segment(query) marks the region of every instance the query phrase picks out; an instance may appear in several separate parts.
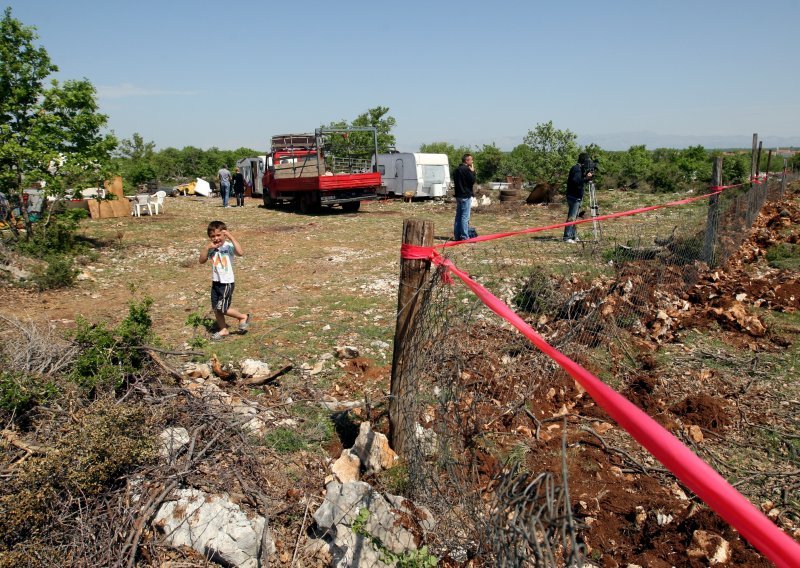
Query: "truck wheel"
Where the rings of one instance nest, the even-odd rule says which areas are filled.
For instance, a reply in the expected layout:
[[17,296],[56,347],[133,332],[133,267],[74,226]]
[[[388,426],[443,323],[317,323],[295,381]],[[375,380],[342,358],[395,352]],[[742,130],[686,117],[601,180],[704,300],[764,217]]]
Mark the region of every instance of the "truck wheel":
[[263,198],[263,203],[265,208],[272,209],[276,208],[276,201],[272,199],[268,189],[264,187]]
[[342,203],[342,208],[345,212],[349,212],[351,213],[356,212],[360,209],[361,201],[354,201],[352,202]]
[[313,193],[308,192],[302,194],[296,198],[298,201],[298,208],[301,214],[310,214],[318,211],[321,206],[317,195]]

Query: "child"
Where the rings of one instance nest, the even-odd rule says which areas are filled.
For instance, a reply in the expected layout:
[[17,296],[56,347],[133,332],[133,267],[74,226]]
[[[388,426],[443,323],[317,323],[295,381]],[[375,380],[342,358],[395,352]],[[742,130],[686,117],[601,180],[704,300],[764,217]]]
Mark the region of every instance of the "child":
[[244,252],[238,242],[228,230],[224,222],[220,221],[213,221],[208,225],[207,232],[210,240],[200,252],[199,263],[204,264],[207,260],[211,259],[212,275],[211,302],[217,323],[218,331],[212,335],[211,339],[216,341],[221,340],[230,334],[227,328],[225,315],[239,319],[238,331],[242,333],[248,331],[250,320],[250,314],[243,314],[230,307],[234,289],[234,282],[233,263],[234,255],[242,257]]

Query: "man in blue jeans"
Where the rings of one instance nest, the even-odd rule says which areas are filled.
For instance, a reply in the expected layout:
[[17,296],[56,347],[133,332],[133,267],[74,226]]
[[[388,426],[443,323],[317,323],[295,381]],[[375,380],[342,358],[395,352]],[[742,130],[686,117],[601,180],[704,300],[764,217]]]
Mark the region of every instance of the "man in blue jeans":
[[230,194],[232,176],[230,171],[227,169],[227,165],[224,165],[218,172],[218,176],[220,184],[220,195],[221,193],[223,207],[229,207],[228,203]]
[[[578,162],[569,171],[567,183],[567,195],[568,213],[567,222],[572,222],[577,219],[584,194],[584,184],[592,179],[594,173],[587,167],[590,161],[587,153],[581,153],[578,158]],[[564,242],[573,244],[579,241],[577,234],[575,225],[565,226],[563,238]]]
[[469,226],[471,207],[471,200],[473,196],[473,187],[476,180],[476,176],[473,163],[473,156],[467,152],[462,158],[462,162],[456,170],[453,176],[456,202],[456,213],[454,225],[454,240],[465,240],[469,238]]

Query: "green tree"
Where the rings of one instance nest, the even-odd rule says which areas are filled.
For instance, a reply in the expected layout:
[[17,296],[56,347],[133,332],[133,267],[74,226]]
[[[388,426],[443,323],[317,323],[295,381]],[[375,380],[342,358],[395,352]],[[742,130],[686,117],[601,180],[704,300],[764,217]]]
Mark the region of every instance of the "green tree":
[[[47,88],[44,81],[57,70],[45,49],[34,45],[36,39],[35,28],[26,26],[12,17],[11,8],[6,8],[0,24],[0,190],[7,192],[13,201],[20,202],[25,184],[38,179],[46,182],[46,192],[60,196],[69,184],[88,179],[96,181],[104,178],[116,140],[113,136],[101,132],[107,121],[107,116],[98,113],[95,89],[87,80],[58,82],[53,80]],[[23,207],[28,239],[33,233],[33,228]],[[49,218],[38,225],[46,230]]]
[[127,181],[134,185],[159,180],[155,157],[155,142],[146,142],[139,133],[134,133],[130,139],[124,139],[120,141],[116,154],[119,159],[119,168]]
[[696,182],[694,181],[706,182],[710,181],[711,175],[711,161],[709,153],[705,150],[703,146],[699,145],[684,149],[678,152],[674,162],[681,173],[683,181],[688,182]]
[[553,184],[563,182],[569,169],[575,162],[578,152],[578,147],[576,143],[577,136],[569,130],[561,130],[554,128],[552,121],[537,124],[534,130],[529,131],[523,141],[530,149],[530,163],[527,168],[529,173],[526,177],[528,181],[543,181]]
[[508,175],[521,177],[527,180],[536,180],[536,175],[533,169],[534,160],[532,148],[526,144],[519,144],[514,148],[505,156],[501,169]]
[[621,156],[620,165],[620,180],[623,185],[636,185],[647,180],[651,173],[653,162],[651,153],[647,150],[645,145],[637,145],[629,148],[629,150]]
[[494,144],[490,145],[485,145],[479,150],[474,155],[476,173],[478,182],[482,183],[490,181],[501,181],[502,173],[501,169],[503,162],[503,152],[497,148]]
[[[370,109],[356,117],[350,124],[344,119],[322,127],[326,128],[373,127],[377,130],[378,152],[382,153],[387,152],[395,146],[396,140],[391,131],[396,124],[396,119],[389,115],[389,107],[378,106]],[[363,157],[370,156],[374,150],[374,141],[371,133],[365,132],[354,132],[350,133],[330,136],[325,151],[338,157]]]

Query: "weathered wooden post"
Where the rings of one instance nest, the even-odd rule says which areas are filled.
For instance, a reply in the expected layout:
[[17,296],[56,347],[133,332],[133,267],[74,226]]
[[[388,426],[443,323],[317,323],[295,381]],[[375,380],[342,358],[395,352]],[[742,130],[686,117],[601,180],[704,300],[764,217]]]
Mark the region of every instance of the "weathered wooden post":
[[787,158],[783,158],[783,170],[782,174],[781,183],[780,197],[782,198],[785,196],[785,192],[787,183],[787,172],[788,162]]
[[766,174],[764,191],[763,192],[763,198],[759,208],[759,212],[763,205],[769,197],[769,185],[770,177],[769,179],[772,154],[771,148],[768,153],[766,168],[765,172]]
[[[414,406],[410,400],[417,394],[407,372],[409,340],[412,336],[416,326],[415,318],[420,305],[420,292],[428,277],[430,269],[430,261],[401,259],[401,265],[398,295],[398,307],[393,352],[389,408],[390,436],[391,446],[402,457],[413,432],[415,417],[410,414]],[[433,243],[434,227],[433,222],[411,219],[406,219],[403,225],[403,244],[431,247]]]
[[[710,197],[707,218],[707,224],[705,236],[703,257],[708,266],[712,267],[716,265],[715,247],[717,239],[717,231],[719,219],[719,194]],[[712,186],[719,187],[722,185],[722,175],[723,157],[717,157],[714,161],[712,169]]]

